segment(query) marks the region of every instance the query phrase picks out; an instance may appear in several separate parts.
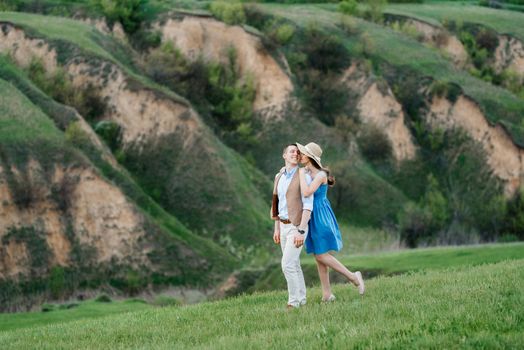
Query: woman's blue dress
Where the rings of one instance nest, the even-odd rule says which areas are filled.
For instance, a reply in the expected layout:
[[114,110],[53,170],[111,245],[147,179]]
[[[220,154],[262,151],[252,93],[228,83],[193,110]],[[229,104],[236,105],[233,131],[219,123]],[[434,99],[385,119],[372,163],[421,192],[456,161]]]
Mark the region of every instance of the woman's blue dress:
[[309,232],[305,241],[306,253],[323,254],[329,251],[339,251],[343,246],[339,227],[327,196],[328,184],[323,184],[314,192],[314,200],[313,211],[309,223]]

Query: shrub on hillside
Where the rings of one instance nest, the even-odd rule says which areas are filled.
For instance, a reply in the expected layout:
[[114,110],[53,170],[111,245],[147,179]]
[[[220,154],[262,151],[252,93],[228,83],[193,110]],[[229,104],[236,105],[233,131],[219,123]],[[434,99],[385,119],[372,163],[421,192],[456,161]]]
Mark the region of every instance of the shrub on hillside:
[[56,69],[54,73],[47,72],[41,59],[34,57],[26,69],[28,75],[32,82],[44,92],[50,96],[56,101],[66,105],[74,107],[86,120],[91,121],[98,119],[104,114],[107,108],[107,104],[104,99],[100,96],[98,89],[89,83],[82,87],[77,87],[73,86],[67,73],[60,67]]
[[47,273],[49,264],[52,254],[46,239],[46,233],[40,229],[30,226],[22,226],[20,227],[11,227],[0,241],[2,245],[6,245],[13,241],[18,243],[22,243],[25,245],[30,261],[30,277],[36,277]]
[[270,33],[270,37],[278,43],[278,44],[283,45],[289,43],[293,36],[295,32],[295,28],[292,25],[288,24],[283,24],[278,26],[277,26],[275,30],[274,31]]
[[434,175],[430,173],[427,178],[427,185],[426,192],[421,201],[420,205],[430,214],[431,220],[431,228],[435,231],[442,229],[448,223],[449,215],[448,203],[446,198],[440,188],[438,181]]
[[312,69],[299,74],[301,85],[301,91],[303,100],[305,104],[312,112],[316,114],[317,118],[327,125],[333,126],[337,117],[343,112],[347,102],[348,93],[344,83],[337,79],[340,75],[330,72],[324,73],[318,70]]
[[143,29],[139,29],[134,34],[129,37],[132,45],[136,50],[141,51],[147,51],[147,50],[159,47],[161,44],[162,39],[162,35],[160,31],[155,31]]
[[363,3],[365,4],[365,8],[362,15],[366,19],[380,24],[383,20],[383,12],[387,4],[387,0],[367,0]]
[[85,131],[81,128],[80,122],[76,122],[70,123],[67,127],[65,131],[65,136],[66,140],[76,146],[82,146],[89,142],[89,138]]
[[[403,191],[407,193],[420,210],[412,210],[416,220],[406,220],[408,230],[403,233],[404,237],[421,237],[428,234],[429,239],[441,242],[469,242],[494,240],[501,232],[512,232],[504,227],[504,222],[508,222],[506,216],[506,206],[500,181],[495,177],[487,161],[485,152],[481,144],[471,139],[465,132],[458,129],[445,131],[431,128],[421,119],[416,119],[409,115],[408,123],[419,146],[419,155],[415,163],[410,162],[408,170],[403,165],[400,175],[394,175],[393,182]],[[421,183],[417,178],[429,176],[426,174],[432,174],[426,183]],[[447,85],[443,84],[442,94],[446,93]],[[410,239],[413,243],[417,239]]]
[[190,100],[204,118],[227,143],[238,151],[243,152],[246,146],[255,142],[254,133],[254,128],[252,124],[253,106],[256,92],[253,79],[248,73],[240,77],[237,64],[236,51],[234,47],[230,47],[227,52],[228,58],[227,63],[211,63],[205,62],[201,59],[191,62],[185,58],[181,52],[170,43],[166,43],[159,48],[154,50],[147,56],[144,68],[147,74],[153,79]]
[[435,80],[429,87],[428,92],[430,98],[435,96],[448,99],[450,102],[454,103],[462,93],[462,90],[460,86],[454,83]]
[[414,122],[420,120],[420,112],[425,106],[425,98],[421,91],[423,81],[416,75],[407,71],[403,72],[398,72],[399,74],[395,76],[396,81],[392,85],[392,89],[395,96],[399,101],[410,118],[412,122],[410,126],[412,127]]
[[401,241],[406,244],[409,248],[416,248],[420,243],[423,240],[427,241],[432,234],[431,227],[431,214],[426,210],[409,201],[398,215],[399,228]]
[[513,234],[502,234],[497,240],[498,243],[508,243],[520,241],[517,235]]
[[214,1],[209,5],[209,9],[214,16],[218,19],[230,25],[242,24],[246,22],[246,17],[243,6],[241,2],[232,2],[218,1]]
[[61,297],[65,290],[65,272],[63,268],[59,266],[56,266],[51,269],[49,280],[49,289],[53,298],[57,299]]
[[466,49],[474,67],[470,68],[470,74],[471,74],[490,83],[498,85],[504,85],[504,75],[498,73],[493,69],[492,64],[494,53],[498,44],[498,34],[492,30],[487,28],[471,25],[461,26],[458,30],[453,23],[448,25],[459,33],[458,36]]
[[7,179],[8,186],[14,203],[17,207],[22,208],[29,208],[35,200],[35,189],[28,175],[24,172],[18,175],[14,174],[9,167],[6,167],[7,170],[5,171]]
[[98,88],[96,88],[93,84],[89,83],[82,88],[70,87],[71,96],[65,99],[64,103],[75,107],[80,114],[88,121],[93,121],[97,120],[103,116],[108,108],[105,100],[101,96]]
[[358,49],[364,57],[370,58],[375,52],[376,50],[376,45],[374,40],[371,35],[367,32],[362,32],[360,35],[360,40],[359,44]]
[[350,65],[350,56],[349,52],[342,42],[341,39],[336,36],[328,34],[319,29],[314,25],[310,25],[305,32],[305,37],[302,45],[301,46],[301,50],[307,57],[307,64],[308,68],[315,69],[325,73],[329,71],[340,72]]
[[[456,226],[455,224],[454,229],[450,229],[449,224],[450,214],[449,212],[448,201],[441,189],[437,179],[434,175],[430,173],[427,178],[427,183],[426,192],[421,199],[418,205],[411,203],[406,206],[399,216],[399,230],[402,241],[410,248],[414,248],[420,245],[425,245],[439,243],[437,244],[468,243],[474,241],[476,238],[470,236],[468,230],[464,224]],[[457,230],[458,226],[463,228],[459,233]]]
[[447,228],[438,232],[432,243],[436,245],[453,245],[478,244],[482,242],[480,236],[476,227],[473,227],[459,220],[453,220]]
[[251,3],[243,5],[244,11],[246,18],[246,23],[264,33],[266,35],[262,37],[262,42],[268,51],[272,51],[278,47],[289,44],[295,35],[296,29],[294,25],[280,17],[275,17],[265,12],[256,4]]
[[492,55],[496,49],[498,45],[498,33],[492,30],[485,28],[481,28],[475,32],[475,40],[478,46],[485,49]]
[[349,156],[339,161],[330,164],[331,169],[333,174],[336,178],[336,184],[330,191],[330,197],[335,211],[340,220],[353,223],[351,225],[357,225],[379,227],[391,227],[396,221],[397,214],[402,208],[405,201],[404,195],[391,186],[388,182],[382,180],[379,176],[375,176],[374,172],[367,163],[362,161],[359,156],[355,153],[354,147],[351,147]]
[[338,27],[342,30],[348,35],[354,35],[359,33],[359,30],[357,22],[355,18],[349,17],[342,17],[339,23],[338,22]]
[[110,121],[104,120],[99,122],[95,125],[94,130],[105,142],[110,149],[114,152],[120,147],[121,139],[121,127],[117,123]]
[[145,16],[145,7],[149,0],[91,0],[93,5],[101,11],[106,18],[109,24],[111,25],[117,22],[121,23],[125,32],[129,34],[133,34],[140,28]]
[[524,79],[515,71],[511,69],[505,69],[500,75],[501,83],[504,87],[511,91],[515,94],[518,95],[524,92]]
[[391,143],[383,131],[373,124],[363,124],[357,136],[357,139],[360,150],[364,157],[370,161],[375,162],[386,160],[391,156],[392,150]]
[[339,3],[338,8],[339,12],[343,13],[344,14],[354,16],[358,16],[359,14],[358,8],[358,4],[356,0],[344,0]]
[[504,229],[505,234],[509,234],[517,236],[520,240],[524,240],[524,187],[520,187],[518,191],[508,203],[506,217],[504,221]]
[[328,125],[334,125],[336,117],[342,113],[347,101],[347,91],[340,79],[340,72],[351,64],[349,52],[338,37],[325,33],[312,22],[306,29],[301,37],[296,51],[288,54],[288,60],[299,81],[300,93],[304,103],[319,119]]
[[501,183],[493,174],[488,164],[485,152],[480,144],[474,141],[461,130],[453,130],[445,133],[441,148],[433,151],[430,160],[432,164],[433,173],[442,185],[442,190],[448,201],[449,214],[452,222],[457,222],[459,226],[468,228],[479,233],[481,239],[490,240],[497,236],[501,231],[506,210],[505,201],[503,197]]
[[119,289],[131,295],[135,295],[141,289],[146,286],[148,282],[147,279],[138,272],[133,270],[129,270],[121,278],[115,277],[110,280],[110,284],[114,287]]

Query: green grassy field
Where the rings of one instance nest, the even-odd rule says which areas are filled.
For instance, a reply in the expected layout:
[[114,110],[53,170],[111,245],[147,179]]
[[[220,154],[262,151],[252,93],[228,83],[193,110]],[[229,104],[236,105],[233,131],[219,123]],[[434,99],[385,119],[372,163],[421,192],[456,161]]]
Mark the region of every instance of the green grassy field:
[[[350,255],[343,249],[336,257],[351,271],[361,270],[366,278],[367,277],[395,275],[425,270],[435,270],[465,266],[473,266],[488,263],[495,263],[506,260],[524,259],[524,243],[513,243],[511,244],[491,244],[471,246],[429,248],[368,254]],[[251,290],[272,290],[287,288],[278,263],[271,268],[266,271]],[[319,284],[316,266],[313,256],[304,254],[301,259],[303,272],[308,285],[314,285]],[[336,282],[345,282],[344,278],[331,270],[331,279]],[[343,229],[343,240],[351,242],[351,236],[347,238]]]
[[34,312],[19,313],[13,314],[0,314],[0,332],[5,331],[26,328],[32,328],[51,324],[67,322],[72,320],[85,319],[90,319],[107,316],[119,313],[123,313],[151,309],[152,306],[140,300],[130,299],[123,301],[99,302],[92,300],[84,302],[79,302],[77,307],[69,309],[59,309],[47,312],[38,311]]
[[[521,122],[524,111],[524,102],[506,89],[501,88],[474,77],[456,67],[437,50],[426,46],[414,39],[403,35],[389,28],[357,18],[353,18],[358,30],[368,35],[374,49],[371,54],[374,59],[396,68],[403,72],[409,71],[421,77],[432,77],[437,80],[456,83],[463,89],[464,93],[476,101],[491,122],[500,122],[510,131],[516,143],[524,146],[524,127]],[[332,5],[299,5],[263,4],[262,7],[273,14],[290,20],[300,27],[304,28],[312,23],[316,23],[326,30],[340,37],[345,45],[355,57],[361,55],[360,51],[362,47],[359,38],[355,36],[349,36],[340,31],[336,26],[344,16],[336,11],[336,7]]]
[[375,252],[381,252],[398,249],[400,244],[398,235],[395,233],[389,233],[380,229],[369,227],[361,227],[339,222],[339,225],[343,242],[343,247],[339,255],[369,254]]
[[[514,243],[510,244],[497,244],[463,247],[448,247],[421,249],[353,256],[340,255],[342,261],[352,269],[360,269],[369,276],[379,274],[378,278],[368,279],[367,285],[374,285],[386,279],[387,275],[395,275],[400,280],[414,276],[421,281],[425,275],[436,273],[430,271],[446,271],[450,269],[461,269],[465,271],[473,266],[479,266],[478,269],[489,268],[488,264],[506,262],[505,264],[524,263],[524,243]],[[66,328],[68,323],[85,325],[91,322],[103,322],[106,316],[122,319],[139,317],[145,319],[138,315],[154,307],[139,300],[130,300],[107,303],[96,302],[92,300],[79,303],[77,307],[70,309],[59,309],[49,312],[34,312],[11,314],[0,314],[0,341],[3,335],[12,334],[16,330],[27,329],[27,332],[36,332],[43,327],[47,329],[52,326]],[[258,292],[252,297],[243,297],[199,305],[170,308],[170,312],[191,313],[193,309],[200,310],[223,304],[229,305],[225,310],[232,308],[236,302],[240,306],[262,299],[271,304],[270,311],[278,311],[277,304],[286,298],[283,292],[269,292],[265,294]],[[313,261],[303,256],[302,263],[308,285],[318,286],[318,279]],[[271,289],[285,290],[285,281],[278,265],[265,278],[274,279]],[[335,285],[335,290],[340,297],[356,303],[355,291],[346,284]],[[316,305],[320,297],[318,287],[309,290],[312,307]],[[352,237],[372,232],[365,229],[346,228],[342,231],[351,233]],[[372,231],[377,236],[367,241],[375,242],[383,233]],[[189,323],[195,319],[187,318]]]
[[[355,270],[375,270],[382,274],[386,275],[423,270],[436,269],[440,269],[459,266],[478,265],[486,263],[494,263],[509,259],[524,259],[524,243],[520,243],[500,244],[489,244],[469,246],[428,248],[421,248],[414,250],[404,250],[392,252],[363,255],[347,256],[341,255],[340,260],[345,264]],[[313,256],[309,256],[303,260],[304,264],[314,263]]]
[[87,319],[22,329],[0,331],[0,343],[6,348],[40,348],[44,349],[91,348],[153,348],[157,349],[178,348],[220,349],[243,348],[257,349],[382,348],[519,348],[524,341],[524,259],[472,267],[463,267],[438,271],[430,271],[393,277],[381,277],[367,281],[367,294],[363,297],[358,296],[356,290],[345,285],[335,285],[334,292],[338,297],[337,302],[327,305],[319,303],[320,293],[318,288],[310,288],[306,307],[289,312],[285,311],[286,292],[272,292],[185,307],[171,307],[134,312],[93,319]]

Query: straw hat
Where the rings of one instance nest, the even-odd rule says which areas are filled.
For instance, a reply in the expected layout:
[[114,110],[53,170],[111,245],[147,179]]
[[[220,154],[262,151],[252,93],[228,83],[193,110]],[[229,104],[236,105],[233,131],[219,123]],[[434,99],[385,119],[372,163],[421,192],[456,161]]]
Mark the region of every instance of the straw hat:
[[321,147],[317,144],[313,142],[311,142],[304,146],[297,142],[297,146],[300,152],[305,155],[312,159],[322,168],[321,159],[322,151]]

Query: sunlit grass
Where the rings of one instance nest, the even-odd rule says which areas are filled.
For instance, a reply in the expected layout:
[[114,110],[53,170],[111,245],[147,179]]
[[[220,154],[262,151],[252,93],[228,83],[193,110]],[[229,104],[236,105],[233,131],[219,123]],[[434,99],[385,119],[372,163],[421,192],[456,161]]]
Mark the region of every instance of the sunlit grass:
[[28,328],[58,323],[67,322],[72,320],[96,318],[110,315],[120,313],[150,309],[151,305],[139,300],[131,299],[123,301],[99,302],[92,300],[82,302],[78,302],[76,307],[69,309],[60,309],[58,304],[55,310],[47,312],[39,311],[12,314],[0,313],[0,331]]
[[174,348],[225,349],[240,348],[259,349],[276,348],[280,349],[359,348],[518,348],[524,341],[524,259],[474,267],[466,267],[391,277],[381,277],[367,282],[367,294],[360,298],[355,289],[345,285],[335,286],[334,291],[338,298],[336,302],[326,305],[320,304],[320,290],[314,287],[308,291],[309,303],[300,309],[289,312],[285,311],[286,292],[273,292],[190,306],[149,310],[19,330],[0,332],[0,343],[9,348],[41,348],[45,349],[68,348],[134,348],[163,349]]

